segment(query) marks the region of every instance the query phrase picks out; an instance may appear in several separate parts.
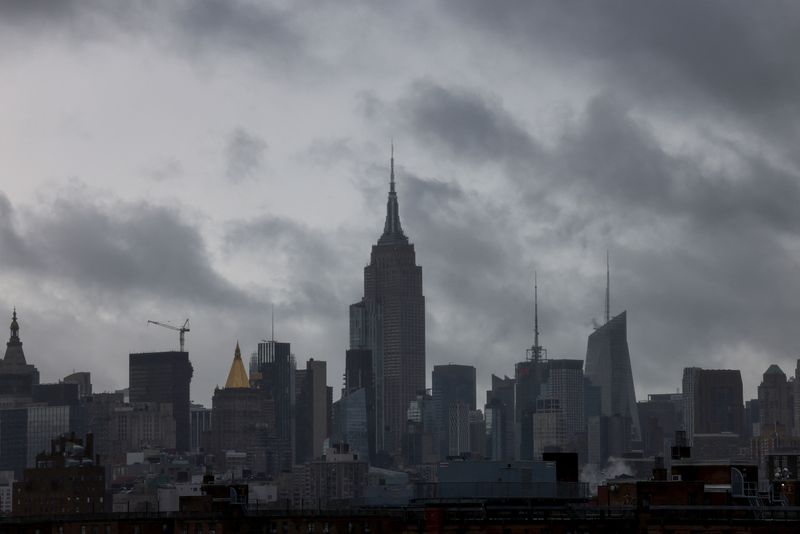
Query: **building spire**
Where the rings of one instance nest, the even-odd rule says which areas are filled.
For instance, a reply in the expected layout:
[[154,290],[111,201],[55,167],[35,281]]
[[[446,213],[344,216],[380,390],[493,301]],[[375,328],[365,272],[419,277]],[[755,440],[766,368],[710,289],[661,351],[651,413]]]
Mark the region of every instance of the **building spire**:
[[605,297],[605,321],[607,324],[610,320],[610,271],[609,252],[607,248],[606,260],[607,260],[606,292]]
[[538,291],[537,274],[534,270],[534,343],[531,349],[531,358],[536,361],[540,360],[543,354],[543,350],[539,342],[538,305]]
[[14,306],[12,316],[12,321],[10,325],[10,336],[12,340],[19,340],[19,325],[17,319],[16,309]]
[[393,151],[394,153],[393,138],[391,142],[390,155],[390,193],[395,193],[395,183],[394,164]]
[[271,304],[271,341],[275,342],[275,334],[274,336],[275,331],[275,327],[274,316],[275,316],[274,311],[274,304],[275,303]]
[[387,210],[384,231],[378,242],[379,245],[385,245],[408,244],[408,239],[403,232],[399,215],[399,208],[395,186],[394,159],[393,154],[394,148],[392,140],[390,151],[390,186],[387,204]]

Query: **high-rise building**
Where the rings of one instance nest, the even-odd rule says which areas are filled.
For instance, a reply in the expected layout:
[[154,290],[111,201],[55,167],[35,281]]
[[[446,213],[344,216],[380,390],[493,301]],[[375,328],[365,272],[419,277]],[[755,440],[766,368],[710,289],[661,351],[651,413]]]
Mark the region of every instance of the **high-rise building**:
[[297,370],[297,374],[303,373],[302,383],[297,379],[296,424],[296,455],[295,462],[299,464],[321,457],[325,440],[328,436],[328,421],[330,416],[328,412],[326,362],[312,359],[308,360],[304,371]]
[[487,440],[486,450],[488,459],[499,461],[510,461],[515,459],[516,444],[515,439],[515,379],[507,377],[502,378],[492,375],[492,388],[486,392],[486,402],[484,410]]
[[422,268],[416,265],[414,245],[409,242],[401,227],[394,175],[393,156],[391,160],[390,185],[384,230],[376,245],[372,247],[370,263],[364,270],[364,295],[362,300],[350,306],[350,331],[351,349],[368,349],[372,351],[375,394],[376,443],[375,449],[397,457],[401,447],[401,437],[406,426],[406,412],[408,405],[425,386],[425,300],[422,290]]
[[63,383],[78,384],[78,394],[81,399],[92,394],[91,373],[89,372],[74,372],[63,379]]
[[30,402],[33,386],[39,383],[39,373],[35,366],[26,362],[19,333],[20,328],[17,318],[16,309],[14,309],[10,326],[10,336],[4,358],[0,362],[0,406],[20,406]]
[[694,367],[683,369],[684,426],[690,443],[694,444],[694,436],[698,434],[711,434],[730,433],[742,436],[744,417],[741,372],[737,370],[704,369]]
[[794,383],[787,381],[786,375],[777,365],[773,364],[763,374],[762,381],[758,388],[758,402],[760,411],[759,424],[761,436],[772,435],[780,435],[789,436],[793,434],[794,416]]
[[273,339],[259,342],[256,362],[261,378],[258,386],[261,391],[274,405],[274,431],[270,435],[268,446],[269,453],[275,456],[269,471],[277,473],[285,469],[291,469],[295,462],[295,445],[296,441],[295,412],[296,393],[295,389],[296,371],[295,357],[291,354],[291,343],[279,342]]
[[607,417],[616,416],[628,421],[623,425],[630,428],[630,436],[624,436],[623,448],[629,448],[632,442],[638,442],[642,439],[636,402],[627,337],[627,323],[626,312],[622,312],[595,330],[588,338],[585,373],[592,385],[600,386],[600,405],[601,415]]
[[240,349],[237,343],[233,360],[224,389],[216,388],[212,399],[211,434],[212,449],[217,465],[224,465],[227,451],[235,451],[249,453],[248,465],[252,466],[255,462],[253,457],[259,447],[264,447],[259,438],[265,434],[264,427],[268,425],[268,419],[266,399],[262,392],[251,388],[242,362]]
[[[368,349],[350,349],[346,351],[345,386],[342,397],[352,394],[363,389],[363,402],[366,427],[366,439],[367,449],[358,448],[351,442],[351,449],[360,451],[362,458],[375,459],[375,444],[376,425],[375,406],[374,374],[372,364],[372,352]],[[348,409],[348,413],[355,409],[351,405]],[[357,406],[361,406],[361,401],[356,401]]]
[[131,403],[172,403],[172,412],[176,422],[176,448],[181,451],[188,451],[190,447],[190,387],[193,371],[188,352],[169,351],[163,352],[129,354],[129,397]]
[[[468,412],[476,410],[476,370],[474,366],[451,364],[434,366],[432,373],[432,394],[436,418],[436,438],[438,442],[439,453],[443,458],[447,455],[457,455],[470,450],[462,448],[469,443],[462,436],[451,436],[451,430],[455,428],[463,432],[462,425],[468,426]],[[457,418],[458,424],[454,427],[453,417]]]
[[645,456],[659,456],[666,457],[674,443],[675,432],[683,429],[683,395],[679,393],[666,393],[664,394],[650,394],[647,401],[642,401],[637,404],[642,433],[642,451]]
[[190,407],[190,430],[191,432],[190,447],[191,452],[199,452],[205,445],[204,436],[211,432],[211,424],[212,410],[199,404],[192,403]]

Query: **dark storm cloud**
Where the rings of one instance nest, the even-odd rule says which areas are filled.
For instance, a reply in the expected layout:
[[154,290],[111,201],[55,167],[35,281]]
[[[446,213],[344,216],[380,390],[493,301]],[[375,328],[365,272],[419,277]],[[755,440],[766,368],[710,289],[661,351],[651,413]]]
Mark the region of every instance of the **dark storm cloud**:
[[[483,349],[513,348],[508,338],[519,341],[520,317],[527,317],[530,296],[518,291],[526,282],[530,263],[542,270],[555,304],[543,314],[555,325],[547,334],[574,356],[582,356],[590,317],[599,317],[602,282],[567,264],[548,272],[554,266],[546,257],[557,253],[583,262],[587,254],[600,256],[606,247],[612,249],[613,311],[630,308],[630,337],[639,383],[649,391],[664,386],[664,375],[678,386],[682,367],[690,365],[729,366],[741,364],[753,383],[770,362],[786,363],[796,352],[788,334],[800,307],[793,296],[800,291],[795,279],[800,221],[800,176],[750,148],[707,136],[707,146],[734,153],[733,162],[723,167],[709,165],[702,151],[668,149],[646,117],[619,98],[603,94],[590,100],[573,123],[566,124],[557,144],[544,150],[507,109],[491,97],[463,88],[436,87],[425,91],[415,82],[396,103],[380,103],[405,126],[404,137],[423,140],[418,146],[435,159],[473,168],[475,150],[467,149],[471,140],[507,136],[524,142],[499,145],[482,143],[481,158],[506,168],[505,181],[523,194],[495,211],[468,196],[456,183],[441,183],[400,173],[401,210],[426,272],[426,292],[440,299],[430,311],[434,322],[447,313],[449,327],[469,328],[468,319],[481,323],[492,342]],[[471,359],[482,367],[472,348],[438,340],[433,327],[429,354]],[[446,111],[437,120],[425,121],[432,108],[461,109],[466,101],[480,113],[463,112],[473,130],[466,138],[460,131],[465,123],[445,120]],[[741,351],[756,351],[749,362],[730,361]],[[673,343],[678,332],[682,341],[678,350]],[[415,234],[413,224],[426,230]],[[501,280],[510,274],[518,280]],[[530,145],[533,158],[524,151]]]
[[282,64],[291,57],[296,61],[303,48],[303,37],[294,27],[292,13],[265,4],[236,0],[173,0],[169,1],[139,0],[120,2],[65,0],[54,2],[43,0],[9,0],[0,2],[0,25],[10,31],[25,32],[26,38],[61,36],[75,42],[116,39],[121,35],[131,35],[155,42],[169,52],[179,51],[191,56],[200,52],[215,53],[221,50],[234,50],[246,53],[259,61],[279,60]]
[[527,56],[545,57],[569,66],[577,73],[588,73],[601,91],[614,92],[638,105],[670,113],[713,120],[727,116],[751,125],[799,164],[794,148],[800,131],[797,126],[800,109],[796,96],[800,91],[800,57],[790,51],[800,49],[800,3],[785,1],[754,4],[750,2],[637,2],[614,1],[610,2],[514,2],[501,5],[479,2],[445,4],[456,19],[481,32],[494,43],[503,43],[524,62]]
[[0,251],[5,263],[18,271],[45,279],[64,281],[88,291],[94,291],[111,296],[134,295],[144,298],[173,298],[187,301],[227,306],[252,304],[250,299],[240,290],[216,273],[211,266],[205,245],[196,228],[183,220],[175,211],[145,203],[116,203],[105,205],[98,201],[77,198],[74,192],[36,210],[25,209],[15,217],[20,224],[13,225],[11,204],[5,196],[0,196],[0,217],[5,221],[0,237]]
[[[249,257],[258,264],[264,265],[270,262],[279,263],[282,270],[288,273],[285,282],[286,292],[282,310],[283,315],[301,322],[311,317],[325,324],[344,323],[342,318],[346,315],[347,305],[359,299],[358,288],[360,284],[356,273],[361,262],[352,254],[347,242],[342,241],[336,229],[316,230],[289,219],[271,216],[264,216],[255,219],[231,222],[225,236],[225,253]],[[270,274],[273,283],[277,283],[275,275]]]
[[255,178],[258,171],[262,168],[264,156],[267,149],[267,144],[262,138],[240,127],[234,130],[228,139],[226,147],[226,176],[232,183],[239,183],[246,179]]
[[514,160],[520,159],[529,160],[537,155],[538,149],[532,138],[518,122],[503,109],[500,102],[471,91],[444,87],[427,80],[414,82],[405,97],[398,102],[398,115],[408,129],[417,134],[417,141],[435,143],[438,148],[460,158],[480,163]]

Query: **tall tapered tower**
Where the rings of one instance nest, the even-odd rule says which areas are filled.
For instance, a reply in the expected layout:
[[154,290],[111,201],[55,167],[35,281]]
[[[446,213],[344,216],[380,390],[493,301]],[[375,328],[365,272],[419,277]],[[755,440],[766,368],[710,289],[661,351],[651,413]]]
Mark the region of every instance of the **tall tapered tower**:
[[425,389],[425,301],[422,289],[422,268],[416,264],[414,245],[410,243],[401,226],[395,182],[393,155],[390,160],[390,185],[384,231],[372,249],[370,263],[364,268],[364,298],[350,307],[350,331],[351,349],[369,349],[372,354],[374,382],[373,419],[370,423],[374,430],[376,452],[383,451],[394,456],[399,453],[409,402],[415,399],[418,392]]

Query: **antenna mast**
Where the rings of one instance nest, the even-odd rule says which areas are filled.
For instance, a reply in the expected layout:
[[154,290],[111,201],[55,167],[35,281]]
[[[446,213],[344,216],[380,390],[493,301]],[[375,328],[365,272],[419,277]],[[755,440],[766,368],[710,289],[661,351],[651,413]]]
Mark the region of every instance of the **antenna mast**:
[[607,324],[610,320],[610,272],[609,253],[607,248],[607,274],[606,286],[605,305],[605,321]]

